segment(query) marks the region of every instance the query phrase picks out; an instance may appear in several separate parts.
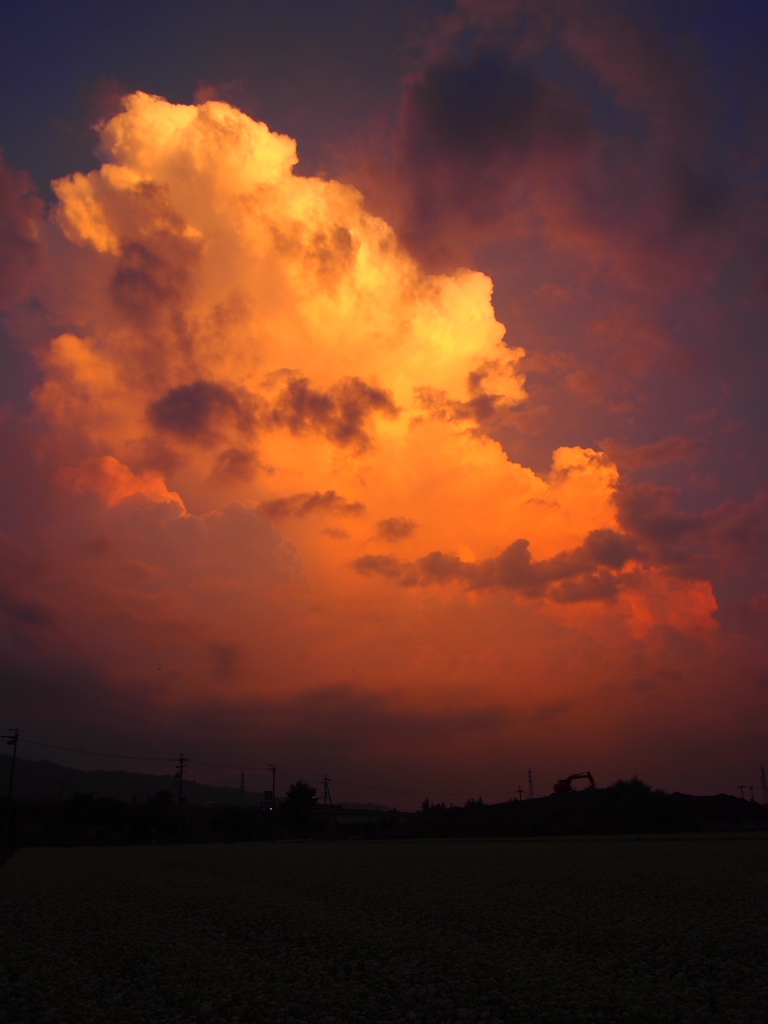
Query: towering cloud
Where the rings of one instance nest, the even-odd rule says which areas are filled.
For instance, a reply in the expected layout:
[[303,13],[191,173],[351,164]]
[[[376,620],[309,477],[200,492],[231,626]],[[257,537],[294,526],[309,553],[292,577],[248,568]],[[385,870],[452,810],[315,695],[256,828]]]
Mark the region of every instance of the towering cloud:
[[[591,529],[613,526],[615,470],[599,453],[576,448],[559,451],[546,480],[511,461],[482,428],[487,419],[525,400],[519,350],[508,345],[491,306],[491,282],[481,274],[460,270],[444,276],[428,276],[402,251],[387,224],[365,212],[360,194],[338,183],[294,175],[295,144],[221,102],[186,108],[138,93],[102,131],[102,169],[56,182],[55,220],[70,244],[66,249],[68,287],[56,311],[73,329],[53,339],[42,359],[46,378],[34,397],[39,412],[83,459],[110,458],[133,474],[160,473],[190,511],[211,511],[237,500],[276,510],[294,494],[338,494],[364,508],[348,551],[331,544],[339,568],[396,535],[398,522],[424,524],[418,534],[402,528],[398,536],[419,551],[429,544],[479,558],[490,558],[522,535],[545,557],[580,542]],[[83,486],[100,483],[86,462],[60,476]],[[330,542],[306,537],[311,549]]]
[[[574,685],[605,686],[628,671],[646,676],[666,666],[675,643],[690,642],[703,660],[716,606],[708,582],[669,554],[702,528],[668,513],[665,495],[620,489],[616,465],[591,447],[559,446],[545,475],[517,463],[493,436],[494,426],[526,400],[520,350],[494,317],[489,277],[466,269],[432,276],[406,253],[387,224],[366,211],[361,195],[349,185],[295,174],[296,144],[222,102],[183,106],[137,92],[101,130],[101,168],[54,182],[57,201],[45,226],[46,268],[37,290],[49,333],[36,348],[43,379],[33,397],[34,447],[46,504],[33,539],[48,556],[25,576],[24,597],[0,605],[0,612],[23,626],[5,642],[20,673],[55,671],[30,659],[25,630],[51,629],[50,658],[91,664],[107,690],[144,694],[158,709],[217,701],[223,706],[347,684],[357,701],[398,691],[399,708],[423,716],[425,707],[463,708],[512,707],[549,720],[570,706]],[[502,164],[582,145],[581,113],[562,94],[517,75],[486,53],[468,69],[447,63],[411,87],[412,116],[430,120],[434,132],[410,153],[416,163],[451,139],[434,135],[450,85],[471,73],[478,89],[501,89],[521,136],[493,149]]]

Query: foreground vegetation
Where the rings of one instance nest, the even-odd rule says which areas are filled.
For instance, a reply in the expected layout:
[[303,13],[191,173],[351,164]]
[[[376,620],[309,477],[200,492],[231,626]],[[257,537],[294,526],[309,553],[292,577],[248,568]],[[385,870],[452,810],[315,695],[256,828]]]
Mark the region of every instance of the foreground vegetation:
[[214,1024],[229,1022],[429,1022],[730,1021],[741,1024],[768,1020],[768,933],[764,911],[768,901],[768,842],[761,839],[688,839],[683,840],[530,842],[258,844],[18,850],[0,871],[0,992],[6,993],[0,1013],[7,1022],[70,1021]]

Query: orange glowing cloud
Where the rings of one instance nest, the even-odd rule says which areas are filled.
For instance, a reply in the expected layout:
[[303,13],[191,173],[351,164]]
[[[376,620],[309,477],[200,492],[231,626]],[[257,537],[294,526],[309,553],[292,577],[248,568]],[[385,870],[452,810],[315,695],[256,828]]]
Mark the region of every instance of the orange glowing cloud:
[[[44,379],[33,398],[59,452],[58,482],[71,492],[100,494],[106,511],[87,510],[89,530],[111,534],[129,559],[100,570],[98,588],[133,623],[161,623],[185,668],[183,687],[204,691],[208,662],[188,653],[195,644],[236,652],[224,660],[235,691],[267,677],[294,689],[331,679],[356,678],[370,688],[407,685],[411,700],[430,687],[485,682],[488,693],[509,701],[508,665],[517,664],[522,676],[514,699],[562,698],[542,652],[551,644],[582,643],[585,636],[623,635],[627,641],[664,623],[695,633],[716,609],[709,584],[671,577],[619,518],[617,467],[602,453],[586,447],[559,447],[545,475],[519,464],[490,434],[495,418],[526,401],[521,349],[509,345],[493,311],[491,280],[476,271],[429,275],[404,251],[387,223],[367,212],[359,192],[338,182],[296,175],[296,144],[220,101],[187,107],[137,92],[101,131],[102,167],[53,183],[59,203],[47,228],[52,268],[44,298],[67,331],[56,335],[38,356]],[[135,499],[166,509],[162,520],[137,507]],[[510,633],[511,608],[526,627]],[[139,581],[125,571],[125,565],[144,567]],[[231,530],[242,559],[224,541]],[[120,671],[137,672],[130,653]]]

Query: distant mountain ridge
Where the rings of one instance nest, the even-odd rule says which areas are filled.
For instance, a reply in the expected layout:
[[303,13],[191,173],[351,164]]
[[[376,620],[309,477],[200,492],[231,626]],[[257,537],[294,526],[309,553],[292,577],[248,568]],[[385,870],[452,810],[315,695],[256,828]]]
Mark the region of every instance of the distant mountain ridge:
[[[17,757],[13,791],[14,800],[56,800],[69,798],[77,792],[129,802],[133,800],[143,801],[163,790],[177,794],[177,780],[170,774],[158,775],[118,770],[83,770],[70,768],[45,760],[30,760]],[[185,777],[183,794],[187,804],[200,804],[241,805],[240,787],[214,786],[196,782]],[[363,803],[334,801],[334,807],[349,810],[388,811],[388,806],[369,802]],[[0,799],[4,798],[7,792],[11,760],[10,755],[0,754]],[[247,806],[261,806],[265,792],[245,789],[243,803]]]
[[[29,760],[17,757],[13,789],[14,799],[43,800],[56,800],[70,797],[76,792],[89,793],[96,797],[108,797],[122,801],[145,800],[162,790],[177,793],[177,780],[170,774],[155,775],[135,772],[102,770],[83,770],[70,768],[45,760]],[[187,804],[218,803],[216,804],[240,804],[241,794],[239,787],[213,786],[185,779],[183,793]],[[0,797],[4,797],[7,792],[11,756],[0,755]],[[244,803],[250,806],[261,805],[264,793],[245,790]]]

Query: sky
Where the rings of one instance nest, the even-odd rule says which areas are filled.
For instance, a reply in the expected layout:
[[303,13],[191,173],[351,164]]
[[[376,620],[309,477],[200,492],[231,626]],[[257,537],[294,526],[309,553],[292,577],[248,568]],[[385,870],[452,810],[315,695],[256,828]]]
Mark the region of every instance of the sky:
[[4,5],[0,28],[0,441],[0,709],[20,734],[19,754],[76,765],[162,771],[183,752],[196,779],[267,786],[266,764],[277,763],[280,783],[330,776],[335,798],[418,807],[422,798],[508,800],[531,772],[539,796],[568,773],[590,770],[599,786],[636,775],[663,789],[715,794],[758,782],[768,755],[768,500],[765,457],[768,284],[768,7],[757,1],[460,0],[439,2],[194,2]]

